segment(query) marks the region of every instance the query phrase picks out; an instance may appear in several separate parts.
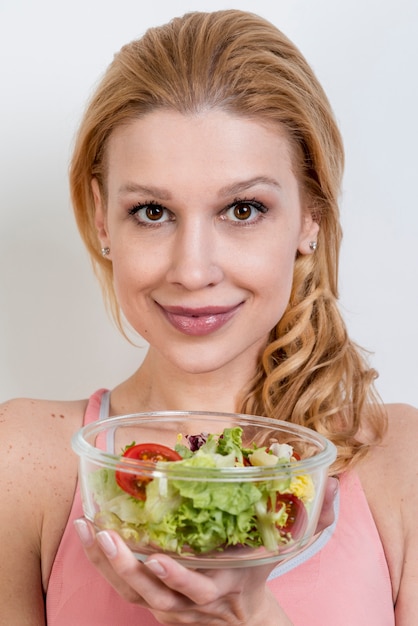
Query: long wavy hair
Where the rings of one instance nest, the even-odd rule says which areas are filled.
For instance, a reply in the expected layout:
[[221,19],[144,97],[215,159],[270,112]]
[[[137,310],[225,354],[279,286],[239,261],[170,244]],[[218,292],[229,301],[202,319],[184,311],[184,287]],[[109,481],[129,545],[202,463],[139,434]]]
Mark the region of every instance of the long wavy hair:
[[[123,323],[113,287],[112,263],[100,254],[100,244],[94,223],[94,205],[91,187],[91,179],[96,177],[102,194],[106,199],[106,150],[109,137],[114,129],[158,109],[170,109],[188,115],[216,108],[249,119],[276,124],[287,136],[293,153],[293,166],[308,206],[320,226],[317,249],[313,255],[298,255],[295,261],[292,293],[285,313],[272,332],[254,377],[242,394],[240,412],[264,415],[308,426],[325,435],[337,445],[338,456],[332,472],[339,473],[364,454],[370,445],[380,439],[385,427],[385,418],[374,387],[375,371],[369,367],[365,353],[349,339],[338,305],[338,263],[341,235],[338,204],[344,161],[342,140],[328,99],[305,58],[290,40],[271,23],[254,14],[236,10],[194,12],[147,31],[143,37],[123,47],[107,70],[89,103],[79,129],[70,170],[71,195],[78,227],[90,254],[107,302],[119,327],[123,332]],[[369,443],[363,444],[360,430],[367,433]]]

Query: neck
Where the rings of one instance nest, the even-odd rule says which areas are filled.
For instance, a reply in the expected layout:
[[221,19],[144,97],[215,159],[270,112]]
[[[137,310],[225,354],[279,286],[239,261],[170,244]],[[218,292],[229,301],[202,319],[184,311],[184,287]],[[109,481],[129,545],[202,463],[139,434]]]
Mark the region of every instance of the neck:
[[195,410],[200,411],[236,412],[239,410],[238,402],[241,394],[251,377],[252,372],[242,372],[242,366],[236,370],[229,368],[227,374],[224,370],[206,373],[186,373],[175,368],[168,363],[154,358],[152,354],[148,353],[143,363],[133,376],[112,391],[112,403],[111,410],[112,414],[121,414],[135,412],[172,410],[177,411]]

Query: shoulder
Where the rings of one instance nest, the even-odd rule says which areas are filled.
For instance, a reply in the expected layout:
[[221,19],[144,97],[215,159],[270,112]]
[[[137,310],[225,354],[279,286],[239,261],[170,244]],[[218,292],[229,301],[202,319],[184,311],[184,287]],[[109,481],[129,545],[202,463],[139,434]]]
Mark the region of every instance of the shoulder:
[[70,417],[79,413],[80,409],[84,410],[87,404],[87,400],[82,400],[62,401],[25,398],[15,398],[0,404],[0,423],[4,423],[9,418],[24,420],[42,416],[44,418],[53,417],[57,416],[63,418]]
[[410,405],[398,403],[399,404],[387,404],[382,406],[387,422],[387,428],[381,440],[378,444],[370,446],[370,454],[366,457],[367,461],[371,457],[375,463],[381,460],[386,460],[388,456],[399,461],[401,470],[407,469],[410,465],[405,458],[405,449],[413,449],[418,431],[418,409]]
[[415,432],[418,428],[418,408],[408,404],[389,404],[385,406],[388,419],[388,435],[391,440],[394,436],[399,436],[401,429],[406,436],[411,431]]
[[[374,454],[371,455],[371,462],[375,457],[375,462],[385,480],[392,490],[399,504],[404,523],[413,521],[414,527],[418,530],[416,522],[418,515],[418,491],[417,468],[418,432],[418,409],[412,406],[404,404],[392,404],[386,406],[388,426],[384,439]],[[412,519],[410,514],[414,511]]]
[[14,399],[0,405],[0,451],[8,458],[18,460],[25,452],[31,455],[25,457],[26,461],[30,463],[30,458],[40,457],[46,453],[54,455],[60,451],[62,453],[64,448],[67,450],[68,436],[81,426],[86,406],[86,400],[65,402],[29,399]]
[[[26,399],[14,399],[0,405],[0,460],[3,476],[8,475],[11,486],[27,484],[37,488],[38,497],[44,491],[45,481],[58,480],[73,461],[71,449],[71,435],[81,427],[87,400],[61,402],[57,401]],[[26,488],[26,496],[31,495]]]
[[64,472],[67,464],[72,462],[71,445],[71,437],[74,432],[81,427],[86,406],[86,400],[61,402],[57,401],[26,399],[14,399],[0,405],[0,458],[3,472],[8,472],[13,483],[27,480],[27,475],[31,474],[30,484],[39,484],[38,493],[42,491],[43,480],[47,474],[50,479],[54,476],[59,476],[61,472],[53,472],[53,468],[62,467]]
[[358,465],[358,471],[366,496],[383,544],[391,576],[397,615],[397,624],[405,624],[415,623],[418,618],[418,598],[416,598],[416,581],[418,576],[418,505],[417,456],[418,428],[418,409],[406,404],[392,404],[384,406],[387,416],[387,430],[383,439],[379,444],[372,447],[366,457]]
[[390,472],[398,482],[398,489],[408,489],[407,483],[403,480],[411,475],[416,475],[416,468],[418,433],[418,409],[410,405],[404,404],[391,404],[385,406],[387,417],[387,430],[381,443],[371,456],[375,458],[376,462],[379,461],[389,468],[390,466]]
[[410,406],[404,405],[390,405],[388,409],[388,430],[386,442],[387,448],[387,464],[392,466],[394,481],[393,490],[398,492],[395,503],[399,505],[403,544],[402,562],[400,564],[400,580],[395,609],[396,615],[396,623],[401,626],[418,623],[418,598],[416,593],[418,576],[418,493],[417,466],[418,456],[417,452],[418,436],[418,410]]
[[33,560],[33,567],[39,569],[41,564],[45,581],[70,510],[77,478],[77,459],[71,448],[71,435],[81,427],[87,400],[62,402],[30,399],[15,399],[0,405],[0,472],[2,479],[0,486],[2,503],[0,514],[0,531],[3,538],[8,538],[6,551],[10,549],[10,557],[20,554],[28,567],[28,553]]
[[411,496],[411,488],[416,491],[418,484],[411,485],[411,480],[416,477],[417,444],[418,440],[418,408],[405,404],[392,404],[384,406],[387,416],[387,429],[381,442],[372,447],[365,460],[360,463],[359,471],[366,482],[369,473],[378,488],[380,485],[383,489],[395,491],[400,505],[404,504],[403,496]]

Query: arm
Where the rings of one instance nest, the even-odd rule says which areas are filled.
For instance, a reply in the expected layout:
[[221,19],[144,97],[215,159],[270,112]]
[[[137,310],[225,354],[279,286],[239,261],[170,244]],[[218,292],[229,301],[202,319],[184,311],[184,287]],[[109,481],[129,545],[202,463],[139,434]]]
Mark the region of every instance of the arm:
[[397,406],[392,409],[390,417],[395,427],[389,435],[392,439],[390,445],[393,451],[397,448],[396,462],[399,466],[399,475],[401,519],[403,540],[403,550],[399,557],[400,582],[395,604],[396,626],[408,626],[412,624],[418,624],[418,479],[418,454],[417,450],[418,442],[418,410],[404,406]]
[[386,405],[388,420],[388,429],[385,437],[381,444],[373,448],[358,467],[359,475],[381,538],[391,579],[396,626],[409,626],[418,622],[418,492],[417,469],[418,411],[412,407],[405,405]]
[[40,541],[42,520],[39,509],[37,497],[37,485],[33,478],[35,471],[35,459],[31,458],[32,452],[29,444],[31,433],[26,430],[20,417],[22,406],[18,401],[0,406],[0,454],[1,496],[0,519],[1,552],[0,565],[0,623],[10,626],[44,626],[44,603],[42,589],[40,554]]
[[70,448],[71,433],[80,426],[85,407],[85,401],[60,403],[34,400],[14,400],[0,406],[0,483],[1,495],[0,518],[1,553],[0,562],[0,623],[9,626],[45,626],[45,595],[52,565],[69,513],[76,482],[77,460]]

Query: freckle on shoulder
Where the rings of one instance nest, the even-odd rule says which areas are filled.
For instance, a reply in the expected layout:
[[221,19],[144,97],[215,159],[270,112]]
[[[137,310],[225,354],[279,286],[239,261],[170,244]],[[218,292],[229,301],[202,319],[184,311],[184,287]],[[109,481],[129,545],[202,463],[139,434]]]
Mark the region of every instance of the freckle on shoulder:
[[0,405],[0,415],[1,421],[10,420],[17,426],[19,424],[27,424],[33,420],[53,423],[64,422],[68,420],[78,422],[84,413],[87,400],[73,401],[65,401],[61,402],[57,401],[44,400],[20,398],[14,398]]

